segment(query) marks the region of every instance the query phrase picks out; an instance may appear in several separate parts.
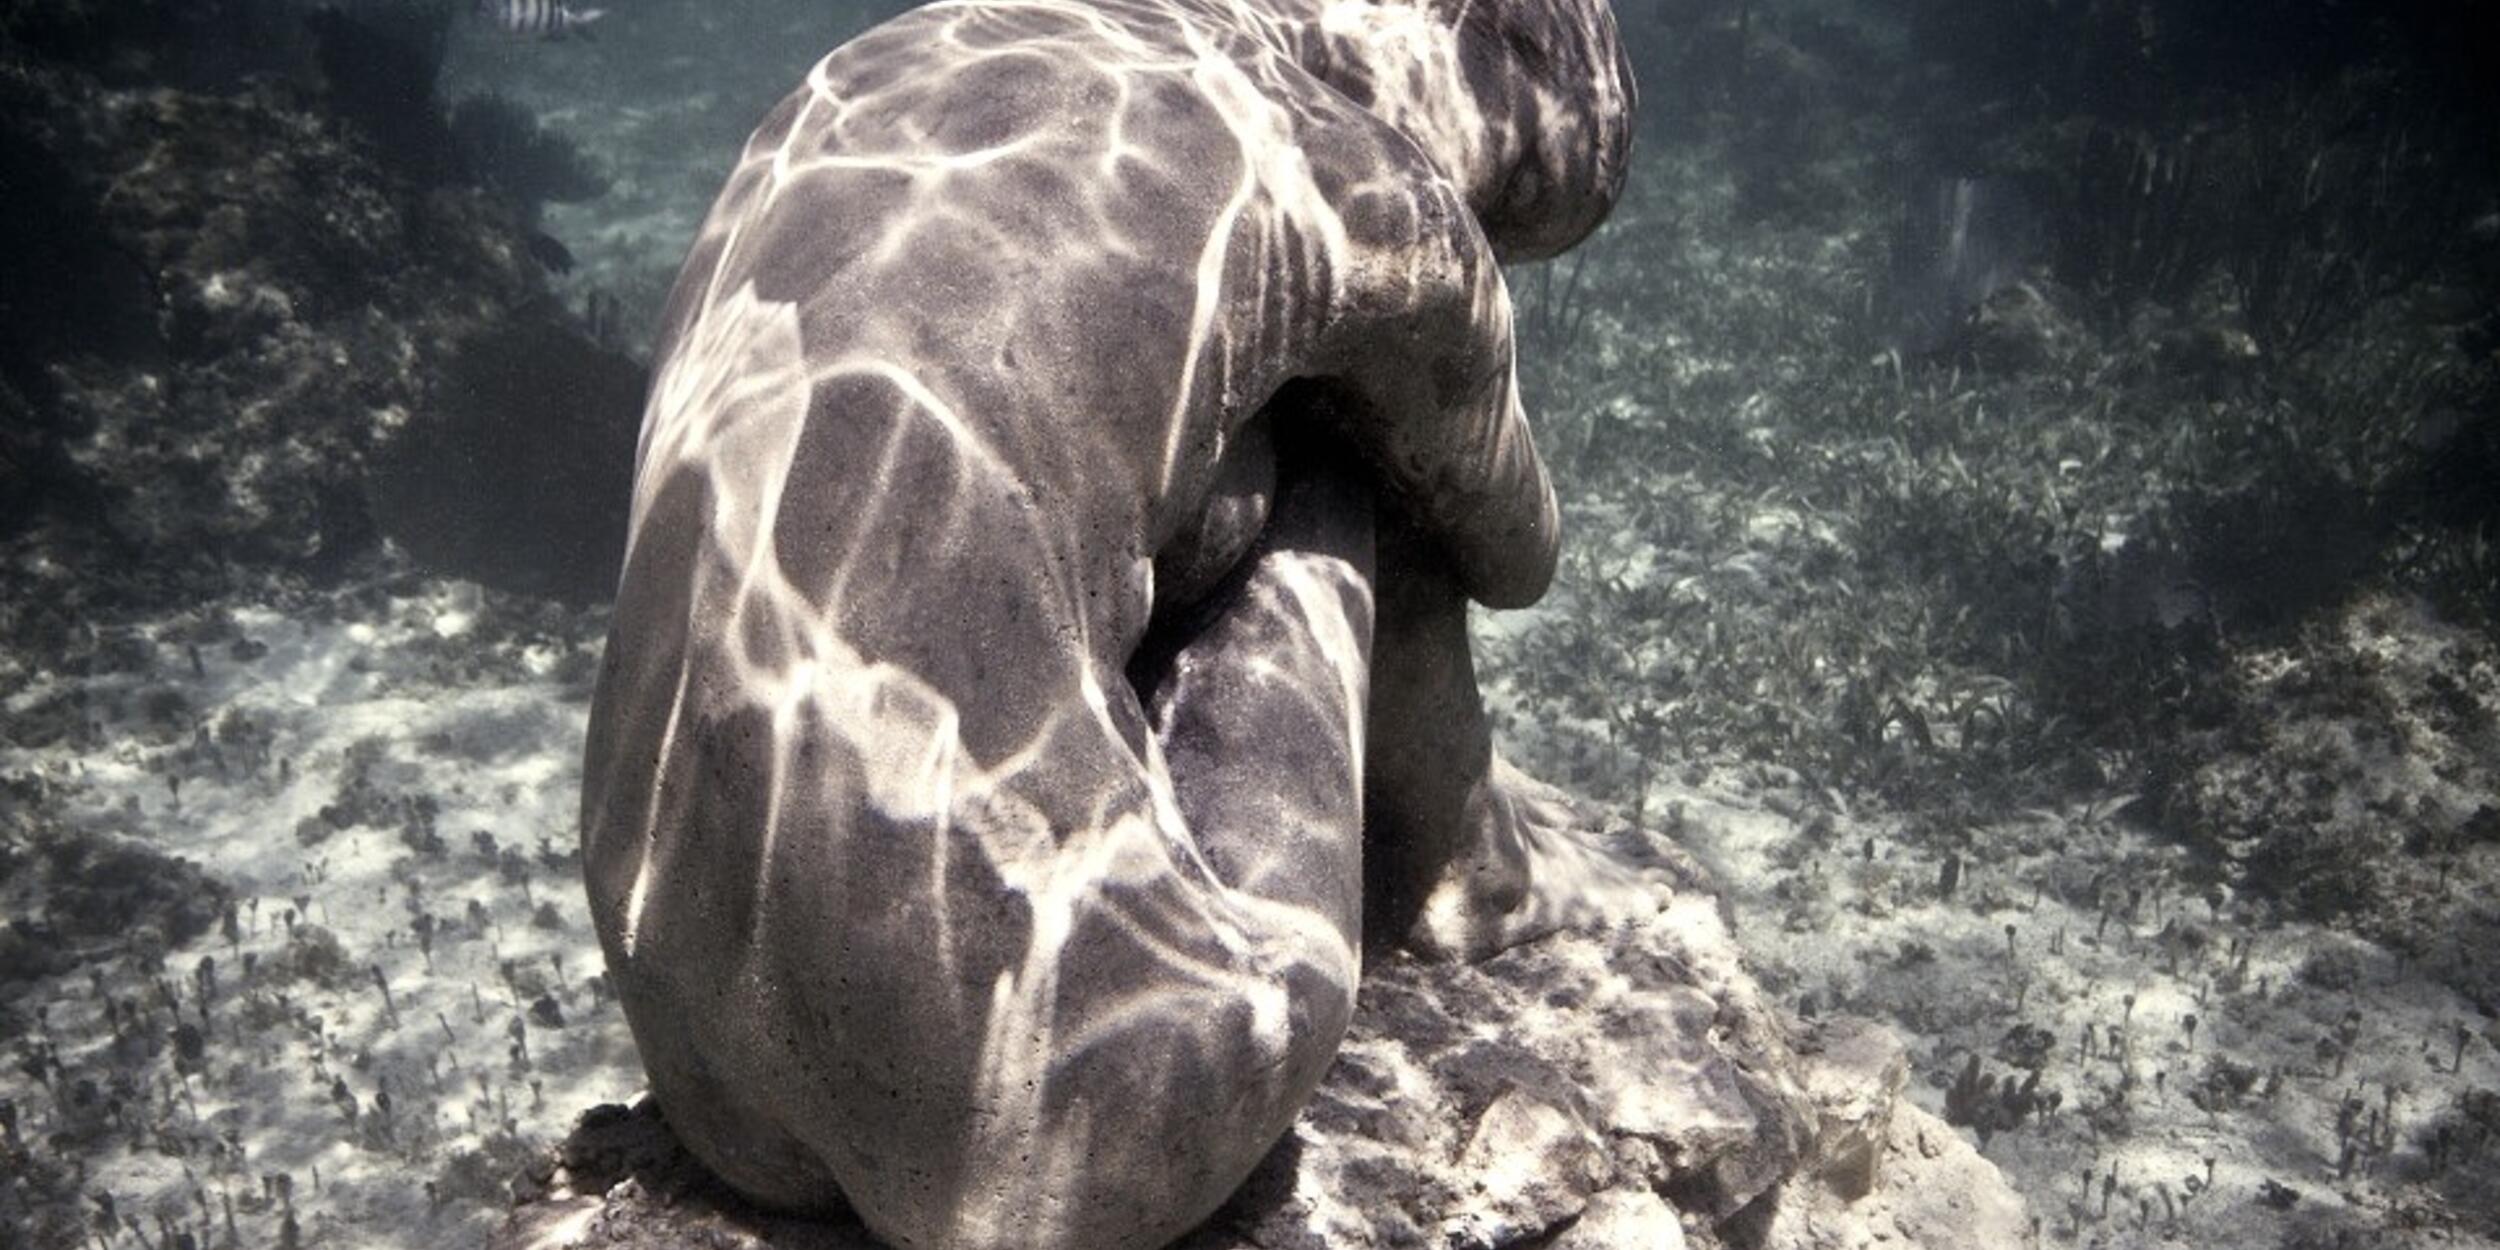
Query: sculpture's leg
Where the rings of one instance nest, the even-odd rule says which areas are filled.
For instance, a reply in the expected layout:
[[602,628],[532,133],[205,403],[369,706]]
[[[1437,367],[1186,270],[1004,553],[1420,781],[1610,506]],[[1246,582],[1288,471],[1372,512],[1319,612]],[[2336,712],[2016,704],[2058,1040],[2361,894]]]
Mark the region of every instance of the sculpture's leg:
[[[1057,990],[1031,1022],[1040,1033],[1038,1118],[1029,1130],[976,1129],[969,1176],[975,1181],[931,1246],[1102,1249],[1163,1245],[1212,1212],[1288,1129],[1331,1064],[1352,1012],[1359,969],[1362,835],[1360,785],[1372,611],[1369,485],[1341,469],[1314,475],[1284,472],[1268,528],[1233,585],[1175,648],[1145,698],[1148,774],[1162,774],[1179,821],[1157,820],[1176,844],[1169,865],[1140,875],[1123,864],[1070,865],[1099,899],[1076,910],[1055,953]],[[991,1043],[1014,1048],[1022,1040],[992,1010]]]
[[1514,769],[1494,753],[1467,640],[1468,601],[1442,557],[1415,528],[1386,518],[1379,529],[1376,627],[1372,657],[1371,740],[1366,763],[1367,928],[1375,940],[1400,941],[1426,957],[1476,959],[1567,926],[1635,919],[1658,910],[1667,881],[1656,868],[1607,849],[1600,841],[1602,814]]
[[[613,645],[591,749],[584,857],[610,966],[661,1103],[689,1148],[742,1193],[769,1206],[816,1210],[840,1194],[889,1243],[945,1250],[1150,1250],[1180,1235],[1220,1204],[1287,1130],[1338,1052],[1359,974],[1362,824],[1359,798],[1372,612],[1368,483],[1287,475],[1265,537],[1196,628],[1179,632],[1145,700],[1114,671],[1039,709],[1008,699],[946,701],[917,675],[954,662],[990,664],[988,694],[1070,662],[1063,649],[1001,644],[1011,624],[1049,633],[1048,603],[1008,581],[1024,613],[968,611],[991,631],[973,642],[951,636],[902,665],[862,663],[852,642],[882,624],[863,613],[846,636],[797,613],[798,642],[777,649],[769,598],[744,600],[746,628],[657,652]],[[967,598],[1003,579],[1050,572],[1028,549],[997,541],[952,552],[964,563],[909,575]],[[689,607],[759,562],[705,558],[690,601],[636,606],[634,620],[703,624],[739,616]],[[1014,535],[1015,507],[969,492],[956,505],[993,539]],[[656,563],[703,531],[693,523],[656,528],[636,558]],[[663,506],[704,509],[710,500],[690,489]],[[987,761],[965,743],[1005,742]]]
[[1309,457],[1284,466],[1270,522],[1236,585],[1152,679],[1151,717],[1181,813],[1199,848],[1224,885],[1269,901],[1302,907],[1328,918],[1350,944],[1359,943],[1362,869],[1360,792],[1373,613],[1372,486],[1344,465]]

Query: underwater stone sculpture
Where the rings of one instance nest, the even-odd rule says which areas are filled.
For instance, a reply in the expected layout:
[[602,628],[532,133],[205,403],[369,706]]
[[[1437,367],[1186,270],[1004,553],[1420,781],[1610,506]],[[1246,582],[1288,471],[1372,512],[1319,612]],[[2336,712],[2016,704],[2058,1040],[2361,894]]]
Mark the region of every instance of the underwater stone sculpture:
[[1554,499],[1518,407],[1502,262],[1557,253],[1597,226],[1621,187],[1632,88],[1604,0],[1431,3],[977,0],[915,10],[832,52],[757,130],[696,242],[665,316],[637,463],[631,536],[586,754],[583,835],[593,915],[655,1093],[684,1142],[742,1194],[783,1210],[849,1204],[882,1237],[911,1246],[1150,1246],[1170,1240],[1213,1209],[1284,1132],[1332,1060],[1351,1010],[1365,925],[1439,955],[1477,955],[1572,922],[1658,905],[1635,871],[1588,848],[1578,811],[1493,759],[1466,649],[1465,602],[1518,606],[1541,595],[1555,563]]

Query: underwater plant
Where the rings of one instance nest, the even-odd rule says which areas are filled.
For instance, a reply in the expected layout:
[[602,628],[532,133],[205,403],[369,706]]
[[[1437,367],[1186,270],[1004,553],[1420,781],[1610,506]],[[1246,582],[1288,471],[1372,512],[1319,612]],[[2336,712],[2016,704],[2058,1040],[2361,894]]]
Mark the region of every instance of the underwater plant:
[[2377,75],[2356,75],[2327,93],[2279,96],[2251,109],[2224,135],[2209,177],[2219,203],[2214,241],[2247,330],[2266,357],[2278,361],[2299,356],[2365,319],[2375,305],[2409,290],[2460,255],[2490,170],[2479,140],[2452,136],[2459,125],[2450,119],[2406,115],[2383,104],[2394,88]]
[[2175,307],[2183,304],[2212,262],[2215,221],[2201,191],[2207,182],[2208,140],[2194,133],[2162,134],[2093,124],[2074,139],[2063,206],[2051,251],[2052,269],[2060,280],[2081,294],[2105,331],[2123,328],[2138,309],[2147,304]]

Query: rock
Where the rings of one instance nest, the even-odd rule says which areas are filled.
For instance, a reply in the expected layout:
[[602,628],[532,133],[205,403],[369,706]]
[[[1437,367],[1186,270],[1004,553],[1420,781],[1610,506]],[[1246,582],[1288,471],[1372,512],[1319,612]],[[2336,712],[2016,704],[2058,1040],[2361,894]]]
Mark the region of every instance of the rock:
[[1753,1245],[1763,1250],[1849,1250],[1888,1243],[1913,1250],[2009,1250],[2029,1244],[2029,1212],[1996,1169],[1955,1130],[1911,1104],[1895,1105],[1885,1136],[1878,1189],[1853,1203],[1827,1183],[1786,1186],[1763,1217]]
[[1838,1250],[1894,1241],[1917,1250],[2006,1250],[2028,1243],[2028,1211],[1999,1173],[1954,1129],[1899,1097],[1908,1076],[1907,1057],[1897,1038],[1871,1021],[1841,1018],[1800,1031],[1801,1078],[1816,1112],[1816,1137],[1808,1164],[1764,1207],[1744,1213],[1745,1244],[1763,1250]]
[[1478,1119],[1458,1162],[1458,1172],[1480,1178],[1447,1224],[1458,1233],[1449,1240],[1468,1244],[1501,1245],[1523,1232],[1546,1230],[1582,1210],[1588,1188],[1609,1181],[1614,1173],[1603,1142],[1577,1110],[1515,1086],[1498,1096]]
[[684,1247],[694,1250],[874,1250],[877,1244],[858,1223],[786,1221],[754,1210],[707,1175],[671,1134],[659,1109],[647,1099],[633,1108],[603,1105],[584,1114],[555,1154],[548,1184],[537,1198],[523,1202],[490,1244],[498,1250],[558,1250],[562,1247]]
[[1806,1063],[1806,1086],[1817,1116],[1817,1149],[1824,1185],[1845,1201],[1856,1201],[1876,1189],[1896,1101],[1908,1077],[1907,1055],[1900,1043],[1888,1032],[1860,1019],[1827,1022],[1813,1038],[1820,1051]]
[[[1900,1099],[1908,1068],[1900,1045],[1875,1024],[1845,1019],[1797,1029],[1765,1005],[1697,868],[1686,868],[1681,887],[1650,920],[1605,931],[1568,931],[1469,966],[1378,955],[1367,970],[1355,1021],[1331,1072],[1293,1130],[1222,1209],[1180,1244],[1188,1250],[1433,1246],[1681,1247],[1687,1235],[1793,1250],[1888,1242],[1930,1250],[2021,1245],[2029,1217],[1995,1170],[1946,1125]],[[874,1245],[856,1223],[809,1225],[759,1214],[701,1175],[648,1105],[597,1112],[564,1145],[548,1196],[517,1209],[495,1248]]]
[[1615,1250],[1622,1247],[1642,1247],[1646,1250],[1684,1250],[1687,1243],[1675,1211],[1654,1193],[1644,1188],[1610,1190],[1592,1197],[1576,1222],[1552,1243],[1551,1250]]
[[181,946],[211,929],[232,896],[230,888],[189,860],[164,855],[139,838],[116,832],[73,831],[46,825],[0,856],[0,902],[9,918],[0,936],[0,1006],[46,979],[87,963],[128,953],[145,957]]

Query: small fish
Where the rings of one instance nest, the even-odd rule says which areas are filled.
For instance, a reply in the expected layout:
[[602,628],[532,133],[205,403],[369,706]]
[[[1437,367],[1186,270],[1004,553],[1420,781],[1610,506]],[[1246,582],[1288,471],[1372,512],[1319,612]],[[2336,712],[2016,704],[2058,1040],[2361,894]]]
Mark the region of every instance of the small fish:
[[514,36],[559,39],[576,34],[588,38],[587,26],[605,15],[606,10],[593,8],[575,9],[562,0],[476,0],[476,14],[491,20],[501,31]]

